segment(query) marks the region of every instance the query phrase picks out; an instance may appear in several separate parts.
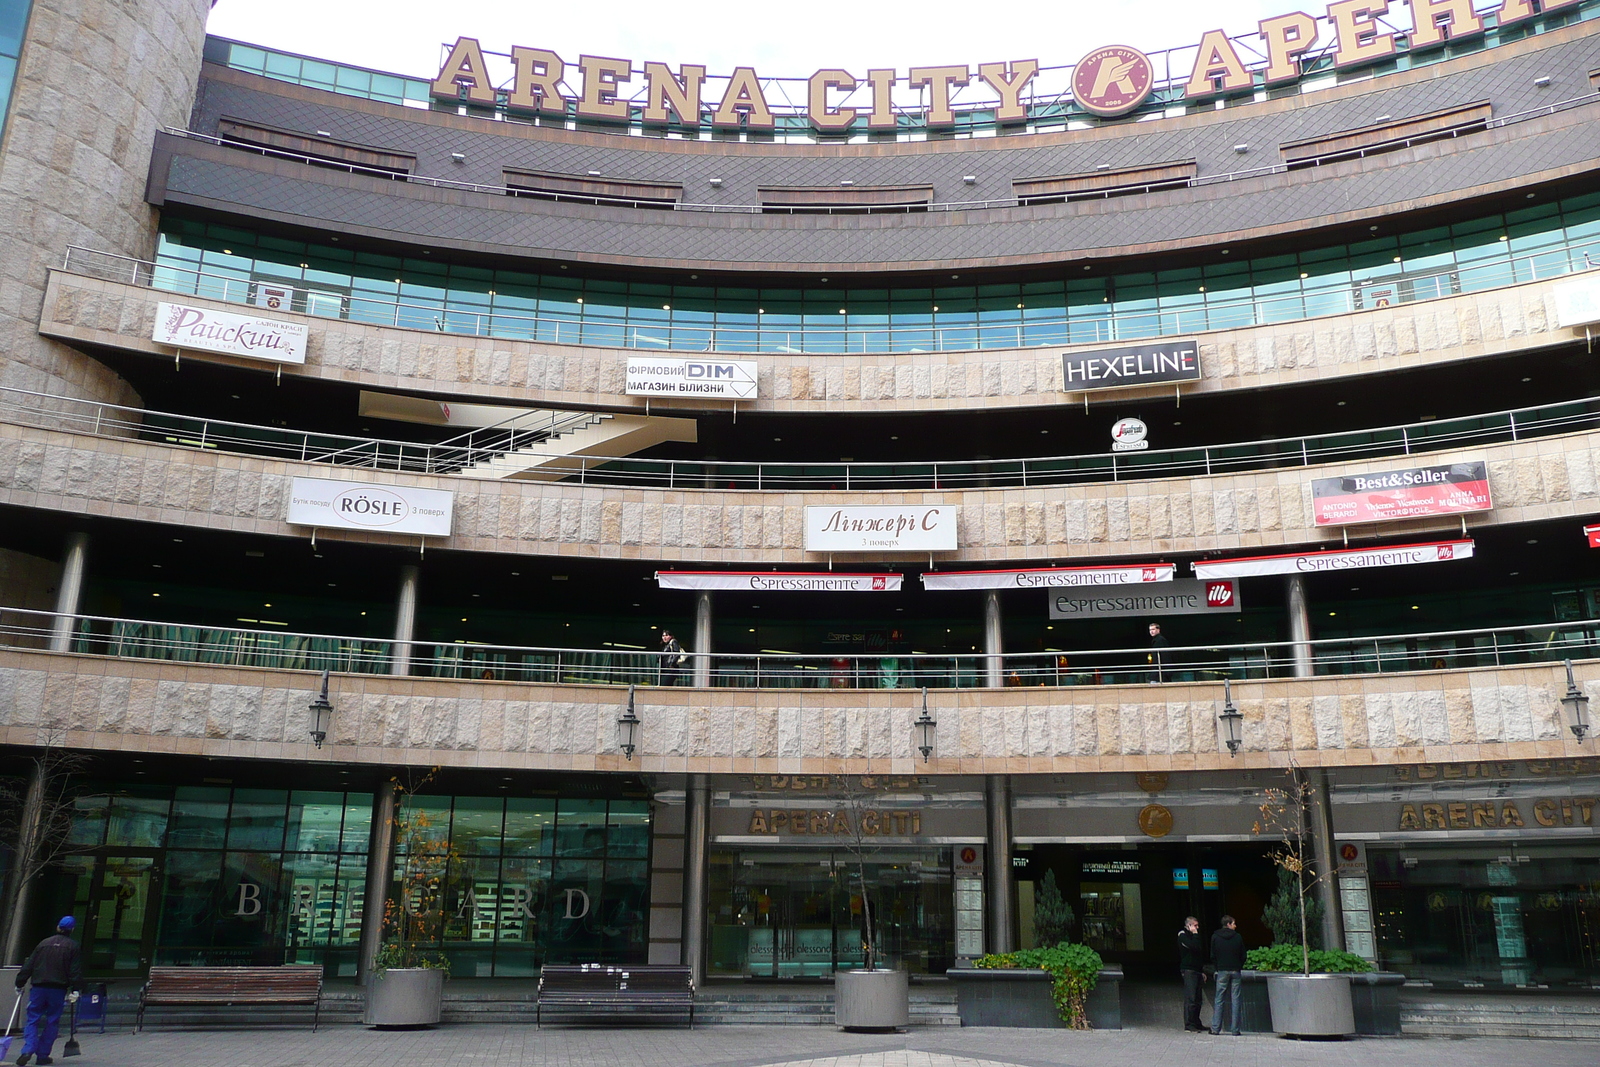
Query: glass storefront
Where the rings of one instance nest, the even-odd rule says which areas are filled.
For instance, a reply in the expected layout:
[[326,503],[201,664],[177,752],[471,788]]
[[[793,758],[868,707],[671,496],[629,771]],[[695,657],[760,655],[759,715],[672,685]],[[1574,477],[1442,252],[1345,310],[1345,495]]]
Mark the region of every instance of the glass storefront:
[[1376,945],[1384,968],[1439,982],[1458,982],[1465,986],[1592,986],[1600,982],[1600,851],[1592,840],[1570,843],[1487,842],[1407,847],[1368,846]]
[[[137,977],[152,964],[196,965],[322,963],[330,976],[354,976],[361,933],[373,797],[371,793],[241,788],[223,786],[125,787],[77,798],[68,847],[42,900],[69,900],[82,932],[85,972],[96,977]],[[645,957],[651,821],[647,800],[419,795],[406,808],[419,830],[397,835],[396,884],[408,873],[409,847],[430,846],[440,858],[441,890],[427,893],[433,949],[449,959],[454,975],[472,977],[534,975],[543,962],[642,962]]]
[[865,966],[862,876],[869,888],[880,965],[896,967],[914,974],[939,974],[954,963],[954,907],[951,848],[884,847],[860,861],[849,849],[759,848],[710,852],[709,970],[712,975],[783,978],[831,976],[836,970]]

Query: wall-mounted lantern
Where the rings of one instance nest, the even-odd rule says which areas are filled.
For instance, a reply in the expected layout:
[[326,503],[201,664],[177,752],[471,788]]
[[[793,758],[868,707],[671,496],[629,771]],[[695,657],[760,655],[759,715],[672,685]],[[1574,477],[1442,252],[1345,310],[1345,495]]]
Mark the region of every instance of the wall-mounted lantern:
[[1231,680],[1225,679],[1225,697],[1223,709],[1218,716],[1222,729],[1222,738],[1232,758],[1236,756],[1242,742],[1242,715],[1233,703],[1231,696]]
[[1570,659],[1565,661],[1568,686],[1568,691],[1561,699],[1569,728],[1580,743],[1584,740],[1589,728],[1587,710],[1589,699],[1585,693],[1576,686],[1573,671],[1572,663]]
[[328,699],[330,671],[326,670],[322,674],[320,693],[307,705],[311,718],[310,734],[315,747],[319,749],[326,738],[331,719],[332,707]]
[[927,687],[922,687],[922,704],[921,715],[913,724],[920,729],[921,743],[918,747],[926,764],[934,747],[934,733],[937,723],[929,714],[927,703]]
[[627,760],[631,761],[636,748],[638,733],[641,721],[636,715],[634,710],[635,686],[630,684],[626,707],[617,719],[618,743]]

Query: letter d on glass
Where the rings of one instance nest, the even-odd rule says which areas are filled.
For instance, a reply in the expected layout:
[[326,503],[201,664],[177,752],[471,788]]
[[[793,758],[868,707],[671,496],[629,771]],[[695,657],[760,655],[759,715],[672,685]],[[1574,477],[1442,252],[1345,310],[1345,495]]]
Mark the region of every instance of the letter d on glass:
[[[564,890],[565,896],[565,918],[571,920],[580,919],[586,916],[590,910],[590,898],[584,889],[574,888],[568,888]],[[581,911],[574,912],[574,898],[581,898]]]

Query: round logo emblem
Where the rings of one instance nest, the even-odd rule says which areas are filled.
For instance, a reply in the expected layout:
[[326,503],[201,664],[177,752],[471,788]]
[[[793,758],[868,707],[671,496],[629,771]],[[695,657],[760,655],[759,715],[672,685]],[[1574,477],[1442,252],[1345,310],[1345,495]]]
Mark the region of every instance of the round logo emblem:
[[960,859],[963,864],[971,864],[975,862],[977,858],[977,853],[975,849],[969,846],[962,849],[960,853]]
[[1072,80],[1072,91],[1076,103],[1086,111],[1102,117],[1116,117],[1127,113],[1143,103],[1153,88],[1153,65],[1145,54],[1133,47],[1117,45],[1098,48],[1081,59],[1074,69]]
[[1346,843],[1340,847],[1340,858],[1346,862],[1355,862],[1360,852],[1354,844]]
[[1136,418],[1124,418],[1115,423],[1111,430],[1111,436],[1115,442],[1123,444],[1134,444],[1145,440],[1148,431],[1145,423]]
[[1141,789],[1149,793],[1155,793],[1166,789],[1168,782],[1168,774],[1164,772],[1141,772],[1136,774],[1136,782]]
[[1149,804],[1138,813],[1138,824],[1142,832],[1151,837],[1164,837],[1173,830],[1174,820],[1171,810],[1161,804]]
[[379,489],[364,487],[345,491],[333,499],[333,510],[337,516],[346,521],[360,526],[379,527],[396,524],[408,516],[411,507],[397,494]]

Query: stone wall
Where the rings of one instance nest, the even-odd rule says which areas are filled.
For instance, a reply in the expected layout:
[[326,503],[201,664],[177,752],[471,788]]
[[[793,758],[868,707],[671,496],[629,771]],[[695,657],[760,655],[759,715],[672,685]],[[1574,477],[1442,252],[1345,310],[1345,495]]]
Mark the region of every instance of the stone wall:
[[[1183,391],[1213,392],[1374,373],[1581,341],[1582,331],[1556,328],[1553,291],[1558,279],[1369,311],[1198,334],[1203,379]],[[551,405],[581,405],[643,410],[644,398],[624,396],[626,350],[472,337],[280,313],[279,317],[309,323],[307,364],[283,372],[383,388]],[[743,404],[745,410],[788,412],[932,410],[1082,405],[1082,393],[1063,393],[1062,353],[1118,343],[897,354],[729,354],[759,362],[759,399]],[[173,351],[150,341],[158,302],[175,300],[238,313],[239,305],[166,293],[58,271],[53,273],[39,329],[50,336],[171,358]],[[726,410],[726,404],[654,398],[651,411]],[[259,363],[188,351],[183,357],[261,369]],[[1146,393],[1169,399],[1173,387],[1115,392],[1118,402]]]
[[33,0],[0,158],[0,336],[0,385],[65,395],[126,402],[135,398],[126,384],[102,364],[66,346],[40,337],[36,331],[49,269],[60,265],[70,244],[147,259],[154,252],[157,217],[143,197],[155,133],[164,125],[185,126],[195,94],[209,0]]
[[[1340,530],[1312,526],[1310,485],[1313,478],[1393,469],[1418,463],[1418,457],[1398,457],[1330,467],[1290,468],[1238,475],[1055,487],[929,492],[763,492],[643,489],[351,471],[132,441],[108,440],[0,423],[0,504],[244,532],[308,537],[311,530],[284,522],[292,476],[341,477],[354,482],[414,485],[455,492],[454,534],[429,544],[469,551],[779,565],[822,562],[825,556],[803,550],[805,505],[939,504],[959,508],[959,550],[941,555],[942,561],[1047,561],[1161,553],[1254,550],[1339,541]],[[1429,465],[1487,458],[1495,511],[1469,517],[1469,524],[1525,522],[1600,512],[1600,433],[1578,433],[1460,451],[1428,453]],[[1458,519],[1386,524],[1383,536],[1396,537],[1460,530]],[[318,537],[415,545],[415,537],[323,530]]]
[[[1216,739],[1221,686],[1196,684],[929,691],[929,711],[938,722],[934,758],[923,764],[915,750],[921,695],[916,691],[639,689],[635,702],[642,730],[635,759],[625,762],[614,740],[626,689],[339,675],[329,689],[334,710],[327,743],[319,750],[310,745],[307,707],[320,678],[313,673],[141,661],[11,650],[0,652],[0,743],[35,744],[50,740],[93,749],[343,762],[598,771],[745,773],[1061,773],[1282,766],[1291,756],[1309,766],[1577,757],[1592,750],[1573,741],[1560,719],[1565,677],[1559,664],[1368,676],[1241,682],[1232,691],[1244,719],[1244,750],[1231,760]],[[1600,695],[1600,667],[1590,661],[1577,672],[1590,697]]]

